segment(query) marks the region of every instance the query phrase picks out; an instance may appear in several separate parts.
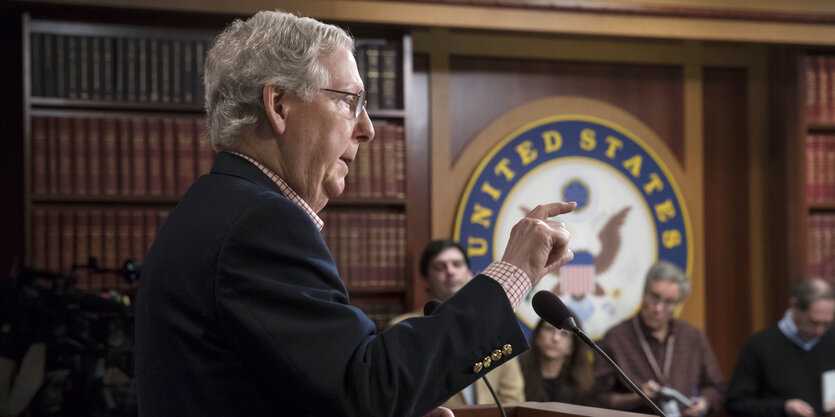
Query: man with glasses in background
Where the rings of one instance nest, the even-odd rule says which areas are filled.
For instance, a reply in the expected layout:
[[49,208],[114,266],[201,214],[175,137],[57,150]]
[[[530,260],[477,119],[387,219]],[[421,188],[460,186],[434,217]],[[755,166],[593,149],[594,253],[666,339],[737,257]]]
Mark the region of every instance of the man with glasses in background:
[[378,335],[372,321],[349,303],[348,295],[320,231],[324,226],[317,213],[343,192],[346,176],[359,147],[372,140],[375,134],[365,106],[364,87],[353,56],[354,40],[338,27],[286,13],[266,11],[228,26],[216,39],[205,64],[206,107],[209,135],[218,155],[210,173],[196,180],[171,212],[145,259],[136,308],[136,373],[139,415],[156,417],[299,416],[451,416],[451,411],[436,406],[486,373],[528,348],[514,312],[527,292],[541,277],[572,259],[566,226],[550,218],[572,211],[574,203],[550,203],[535,208],[513,228],[502,261],[491,264],[428,317],[413,319]]
[[[599,344],[647,396],[657,402],[669,417],[680,416],[703,416],[717,411],[722,403],[722,397],[725,385],[713,352],[703,332],[688,323],[674,318],[675,309],[683,302],[690,290],[690,281],[684,272],[674,264],[660,260],[647,273],[642,304],[637,314],[610,329]],[[608,363],[598,360],[595,365],[595,396],[600,406],[619,410],[652,413],[639,396],[622,383]],[[690,402],[689,407],[665,395],[666,390],[661,387],[674,389]]]

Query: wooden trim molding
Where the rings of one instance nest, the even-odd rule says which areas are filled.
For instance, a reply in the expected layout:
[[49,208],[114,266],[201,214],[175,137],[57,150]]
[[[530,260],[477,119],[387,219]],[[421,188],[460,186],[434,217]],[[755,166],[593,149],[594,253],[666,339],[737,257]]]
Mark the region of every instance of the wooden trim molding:
[[835,7],[830,3],[814,2],[822,6],[814,9],[796,9],[787,4],[773,5],[752,2],[738,1],[731,6],[705,2],[695,3],[683,1],[601,1],[577,0],[411,0],[420,3],[474,6],[511,9],[546,10],[574,12],[585,12],[607,14],[720,19],[783,22],[814,23],[835,23]]
[[[15,0],[16,4],[31,4],[70,5],[143,10],[163,10],[233,15],[250,14],[258,11],[278,8],[325,20],[396,25],[439,27],[528,32],[666,39],[682,39],[818,45],[835,45],[835,21],[830,21],[835,15],[835,5],[827,5],[815,0],[798,1],[801,5],[808,6],[807,11],[794,7],[782,9],[761,7],[756,9],[751,1],[745,2],[749,7],[740,11],[722,8],[714,1],[708,3],[711,7],[642,6],[643,12],[636,1],[629,12],[613,12],[614,6],[606,13],[586,9],[497,7],[478,4],[479,0],[467,0],[467,4],[434,2],[377,1],[363,0],[342,1],[330,0],[284,0],[277,2],[266,0],[241,0],[234,2],[219,0]],[[536,0],[524,0],[530,3],[558,3],[554,1]],[[510,3],[505,1],[480,0],[485,2]]]

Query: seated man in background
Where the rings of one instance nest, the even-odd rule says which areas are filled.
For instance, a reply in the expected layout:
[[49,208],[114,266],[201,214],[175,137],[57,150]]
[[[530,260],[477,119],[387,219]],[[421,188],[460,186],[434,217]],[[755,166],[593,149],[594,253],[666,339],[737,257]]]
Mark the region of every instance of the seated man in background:
[[[425,247],[419,262],[420,273],[426,284],[426,291],[430,298],[441,301],[445,301],[458,291],[473,278],[469,260],[463,247],[449,239],[439,239],[431,242]],[[523,377],[518,359],[514,358],[487,373],[487,378],[501,402],[525,402]],[[475,404],[493,404],[493,399],[485,383],[480,379],[450,398],[443,406],[448,407]],[[389,327],[408,318],[423,316],[423,311],[413,311],[396,317],[390,321]]]
[[[684,272],[676,266],[666,261],[660,261],[650,268],[646,278],[643,301],[639,313],[610,329],[599,344],[647,396],[658,403],[669,417],[681,415],[700,416],[715,412],[722,403],[722,396],[725,385],[712,350],[703,332],[688,323],[673,318],[676,309],[689,293],[690,283]],[[598,359],[595,363],[595,390],[598,404],[603,407],[631,411],[653,413],[639,396],[628,389],[618,378],[614,370],[604,361]],[[673,388],[693,401],[690,407],[679,406],[678,402],[660,397],[658,389],[662,386]]]
[[[733,415],[750,417],[763,416],[809,416],[822,415],[835,416],[835,404],[823,405],[822,392],[822,377],[825,372],[835,373],[835,333],[831,329],[835,307],[835,293],[831,284],[819,278],[806,278],[796,284],[789,301],[789,308],[779,322],[751,337],[741,354],[728,390],[727,409]],[[835,390],[835,386],[830,386],[828,390]]]

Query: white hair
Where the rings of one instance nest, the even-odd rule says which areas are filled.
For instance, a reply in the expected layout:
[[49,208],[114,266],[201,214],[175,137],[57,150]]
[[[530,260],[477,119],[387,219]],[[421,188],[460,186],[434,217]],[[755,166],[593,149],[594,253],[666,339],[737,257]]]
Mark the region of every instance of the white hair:
[[245,21],[237,20],[230,24],[216,39],[214,45],[208,53],[204,73],[207,124],[213,148],[218,151],[231,148],[237,139],[252,132],[265,117],[262,95],[265,85],[276,85],[295,93],[308,102],[319,89],[329,84],[329,71],[320,63],[320,58],[338,50],[344,49],[354,52],[354,39],[342,29],[316,20],[279,11],[262,11]]
[[680,293],[680,299],[683,300],[689,293],[691,289],[691,284],[689,279],[683,270],[676,265],[666,261],[658,261],[651,267],[646,276],[644,294],[647,294],[651,284],[660,281],[665,281],[679,285]]

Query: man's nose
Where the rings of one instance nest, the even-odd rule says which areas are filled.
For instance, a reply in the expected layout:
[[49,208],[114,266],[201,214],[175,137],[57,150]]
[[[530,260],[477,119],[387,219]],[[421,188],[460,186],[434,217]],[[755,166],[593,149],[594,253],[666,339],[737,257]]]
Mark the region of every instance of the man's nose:
[[366,109],[364,107],[359,116],[358,121],[354,134],[354,138],[360,143],[366,142],[370,142],[374,138],[375,134],[375,130]]

